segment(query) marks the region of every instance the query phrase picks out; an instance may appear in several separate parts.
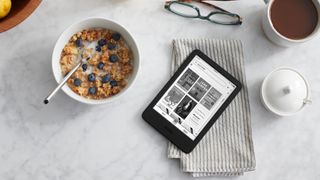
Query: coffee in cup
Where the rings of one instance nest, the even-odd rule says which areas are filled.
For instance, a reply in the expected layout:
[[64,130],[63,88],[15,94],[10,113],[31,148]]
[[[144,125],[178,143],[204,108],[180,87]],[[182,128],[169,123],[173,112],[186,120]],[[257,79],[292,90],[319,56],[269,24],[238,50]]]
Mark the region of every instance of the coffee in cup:
[[268,7],[263,17],[262,25],[265,33],[270,40],[279,45],[285,46],[289,46],[303,42],[304,42],[310,39],[315,35],[319,28],[319,13],[320,6],[318,0],[272,0],[268,3]]

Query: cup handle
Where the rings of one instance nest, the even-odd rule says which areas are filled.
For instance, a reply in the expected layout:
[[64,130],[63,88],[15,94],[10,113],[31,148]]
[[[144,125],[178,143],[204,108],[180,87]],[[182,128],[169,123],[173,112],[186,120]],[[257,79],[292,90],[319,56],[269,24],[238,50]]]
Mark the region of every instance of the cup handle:
[[264,0],[265,4],[268,4],[270,0]]

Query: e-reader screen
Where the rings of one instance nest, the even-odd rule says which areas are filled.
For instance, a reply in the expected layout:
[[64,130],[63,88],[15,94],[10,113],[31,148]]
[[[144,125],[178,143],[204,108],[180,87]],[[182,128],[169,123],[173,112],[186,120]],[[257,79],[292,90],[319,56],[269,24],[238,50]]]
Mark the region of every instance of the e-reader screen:
[[186,135],[192,140],[196,138],[210,120],[231,94],[236,89],[236,85],[234,84],[197,55],[196,55],[189,64],[156,104],[153,109],[160,114]]

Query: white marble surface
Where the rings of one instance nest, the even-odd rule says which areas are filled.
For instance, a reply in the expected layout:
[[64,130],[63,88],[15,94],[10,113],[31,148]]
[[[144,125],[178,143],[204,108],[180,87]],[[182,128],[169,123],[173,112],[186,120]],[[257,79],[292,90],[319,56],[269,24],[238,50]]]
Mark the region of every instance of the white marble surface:
[[[32,16],[12,30],[0,34],[0,91],[1,95],[0,106],[0,180],[83,180],[128,179],[193,179],[188,175],[179,171],[179,162],[166,158],[167,141],[141,119],[140,115],[145,107],[169,78],[171,49],[171,39],[180,37],[225,38],[241,39],[244,45],[246,70],[249,89],[252,118],[254,144],[257,162],[256,171],[248,173],[244,176],[235,178],[217,178],[215,179],[266,180],[272,179],[297,180],[305,179],[312,180],[320,179],[320,93],[320,81],[319,36],[303,45],[286,49],[274,45],[265,38],[260,25],[260,16],[264,5],[262,0],[222,3],[227,8],[244,16],[244,24],[240,27],[230,27],[214,25],[206,22],[181,18],[171,14],[163,9],[164,2],[160,0],[94,0],[90,1],[62,0],[44,0]],[[62,92],[58,93],[50,105],[44,106],[41,101],[56,85],[51,70],[51,54],[56,40],[61,32],[73,22],[89,16],[101,16],[113,19],[124,25],[137,39],[141,54],[142,66],[137,82],[128,94],[119,101],[112,104],[97,106],[88,106],[74,101]],[[260,103],[258,92],[260,84],[264,76],[273,69],[283,65],[299,69],[308,79],[312,87],[313,104],[295,116],[286,118],[278,118],[267,112]]]

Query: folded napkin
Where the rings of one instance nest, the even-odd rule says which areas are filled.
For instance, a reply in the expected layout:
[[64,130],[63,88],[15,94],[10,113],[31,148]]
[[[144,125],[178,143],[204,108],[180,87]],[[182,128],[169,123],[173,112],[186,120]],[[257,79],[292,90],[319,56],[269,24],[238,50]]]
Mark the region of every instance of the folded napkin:
[[248,93],[245,76],[242,45],[241,41],[235,40],[194,39],[178,39],[173,41],[172,66],[172,75],[189,54],[195,49],[199,49],[221,66],[242,83],[243,87],[240,92],[232,102],[191,153],[186,154],[177,148],[176,146],[169,142],[168,151],[168,158],[179,158],[182,171],[190,173],[193,177],[206,176],[230,176],[243,175],[244,172],[255,170],[255,158],[251,132],[251,128],[250,111]]

